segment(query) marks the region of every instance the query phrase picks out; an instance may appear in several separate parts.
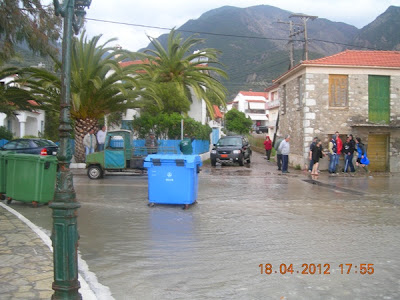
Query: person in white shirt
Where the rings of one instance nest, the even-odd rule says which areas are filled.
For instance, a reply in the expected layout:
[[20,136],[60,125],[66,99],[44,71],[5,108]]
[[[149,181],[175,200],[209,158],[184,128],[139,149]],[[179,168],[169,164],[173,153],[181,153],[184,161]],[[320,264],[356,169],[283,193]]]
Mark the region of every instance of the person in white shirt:
[[106,126],[102,126],[101,131],[100,129],[97,133],[97,140],[98,144],[97,151],[102,151],[104,150],[104,146],[106,135]]
[[94,134],[94,129],[90,129],[90,130],[85,136],[83,140],[83,144],[85,148],[85,155],[87,155],[91,153],[93,153],[97,143],[96,141],[96,137]]
[[282,173],[290,173],[288,170],[288,166],[290,149],[290,145],[289,141],[290,139],[290,135],[287,135],[284,140],[280,143],[278,150],[281,152],[282,156]]

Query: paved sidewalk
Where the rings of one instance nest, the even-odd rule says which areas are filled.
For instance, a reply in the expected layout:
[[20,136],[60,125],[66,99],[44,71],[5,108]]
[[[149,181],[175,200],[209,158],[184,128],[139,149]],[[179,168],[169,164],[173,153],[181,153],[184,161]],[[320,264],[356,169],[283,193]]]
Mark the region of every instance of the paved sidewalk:
[[[52,289],[53,277],[53,256],[50,238],[39,228],[19,213],[0,201],[0,299],[4,300],[50,299],[54,292]],[[97,299],[96,295],[85,280],[81,275],[82,270],[87,276],[91,271],[84,269],[88,266],[79,258],[79,279],[81,287],[79,291],[84,300],[93,300]],[[98,282],[92,280],[92,284],[98,286]]]
[[0,228],[1,232],[0,239],[0,298],[4,300],[9,299],[21,300],[32,299],[50,299],[53,292],[52,288],[53,276],[53,262],[52,253],[39,236],[35,233],[23,222],[0,205]]

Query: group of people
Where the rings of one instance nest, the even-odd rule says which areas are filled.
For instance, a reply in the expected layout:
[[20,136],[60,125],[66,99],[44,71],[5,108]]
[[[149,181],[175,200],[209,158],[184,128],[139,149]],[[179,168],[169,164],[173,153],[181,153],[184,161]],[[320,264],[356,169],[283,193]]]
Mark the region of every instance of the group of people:
[[[277,140],[274,144],[274,149],[276,150],[277,158],[277,162],[278,170],[281,170],[283,174],[284,173],[290,173],[288,170],[289,157],[290,149],[290,135],[286,135],[284,139],[280,137],[279,136]],[[266,141],[265,139],[264,144],[266,152],[267,159],[269,162],[272,149],[272,141],[271,141],[269,136],[266,136]]]
[[102,126],[100,130],[99,130],[95,136],[94,132],[93,128],[89,130],[89,132],[85,135],[83,140],[83,144],[85,148],[85,155],[95,152],[97,146],[97,151],[102,151],[104,150],[104,146],[106,134],[106,126]]
[[[339,159],[342,154],[344,155],[344,165],[343,172],[346,173],[350,170],[353,174],[356,170],[353,163],[354,154],[357,150],[357,156],[356,165],[357,169],[361,166],[367,173],[369,172],[368,167],[369,162],[367,158],[366,146],[362,143],[361,138],[358,137],[354,140],[353,134],[349,134],[344,144],[342,141],[337,130],[336,132],[331,138],[328,145],[329,166],[328,168],[329,174],[338,174],[338,169]],[[309,171],[311,175],[318,176],[319,170],[318,172],[319,159],[327,155],[323,152],[321,140],[316,136],[310,146],[309,157],[310,162],[309,167]]]
[[[368,167],[369,162],[367,155],[366,148],[359,137],[354,140],[353,135],[349,133],[344,144],[342,141],[337,130],[336,132],[331,138],[328,145],[329,166],[328,170],[330,174],[337,174],[338,170],[339,158],[343,153],[345,162],[343,172],[356,172],[353,162],[354,153],[357,152],[356,168],[362,167],[367,173],[369,172]],[[277,155],[277,162],[278,170],[280,170],[284,173],[289,173],[288,169],[288,165],[290,149],[290,135],[286,135],[284,139],[279,136],[274,145]],[[308,171],[314,176],[318,176],[319,172],[318,168],[320,159],[326,156],[326,154],[323,149],[321,140],[316,136],[310,146],[309,155],[310,161]],[[271,151],[273,146],[270,137],[266,136],[264,143],[264,145],[266,152],[266,157],[269,162],[270,159]]]

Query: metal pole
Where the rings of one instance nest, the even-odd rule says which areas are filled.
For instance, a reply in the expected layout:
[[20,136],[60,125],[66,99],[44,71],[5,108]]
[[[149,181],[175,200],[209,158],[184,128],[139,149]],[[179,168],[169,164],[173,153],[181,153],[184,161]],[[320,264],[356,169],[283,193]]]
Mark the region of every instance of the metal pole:
[[181,140],[183,140],[184,132],[184,121],[185,120],[181,119]]
[[70,145],[70,137],[72,129],[70,117],[71,55],[73,28],[77,31],[81,24],[84,13],[84,7],[90,5],[90,1],[68,0],[64,1],[60,6],[59,0],[54,0],[56,15],[61,15],[64,19],[64,26],[62,48],[62,65],[59,133],[60,137],[60,146],[58,154],[58,168],[54,200],[49,206],[53,211],[53,224],[51,237],[53,245],[54,275],[54,281],[52,285],[54,292],[51,299],[82,299],[81,295],[78,291],[80,287],[78,279],[78,273],[77,252],[79,235],[77,228],[77,210],[80,206],[76,199],[76,195],[73,184],[73,176],[69,168],[70,161],[72,157],[72,153]]
[[304,28],[304,38],[305,42],[304,47],[305,59],[307,62],[308,58],[308,41],[307,26],[307,22],[308,18],[303,18]]

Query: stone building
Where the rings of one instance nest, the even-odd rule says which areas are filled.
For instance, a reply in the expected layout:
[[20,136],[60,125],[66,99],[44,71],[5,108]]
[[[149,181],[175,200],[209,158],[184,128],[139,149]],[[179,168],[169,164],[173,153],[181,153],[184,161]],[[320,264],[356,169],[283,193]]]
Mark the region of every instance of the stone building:
[[[347,134],[352,133],[354,137],[360,137],[367,147],[368,156],[371,162],[370,169],[374,171],[381,171],[400,172],[400,51],[364,51],[348,50],[337,54],[319,59],[304,61],[276,79],[275,83],[279,85],[280,115],[279,130],[282,135],[291,134],[291,145],[290,164],[304,169],[308,162],[309,145],[315,135],[322,140],[325,149],[331,136],[338,130],[343,141]],[[321,169],[327,169],[329,158],[321,159]]]

